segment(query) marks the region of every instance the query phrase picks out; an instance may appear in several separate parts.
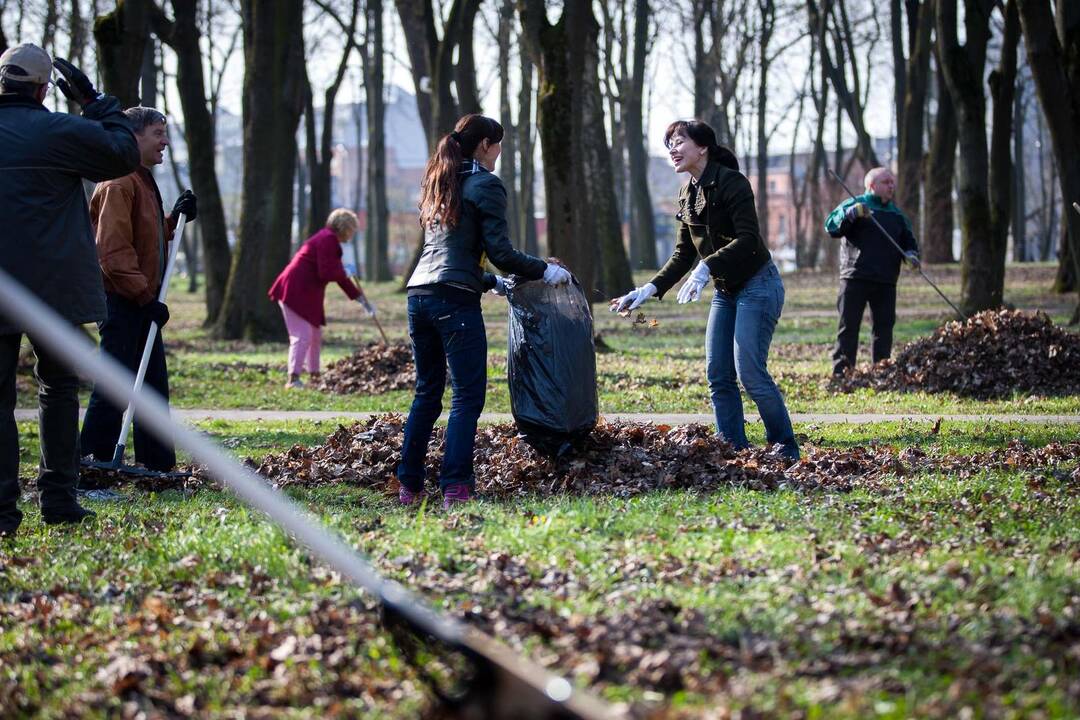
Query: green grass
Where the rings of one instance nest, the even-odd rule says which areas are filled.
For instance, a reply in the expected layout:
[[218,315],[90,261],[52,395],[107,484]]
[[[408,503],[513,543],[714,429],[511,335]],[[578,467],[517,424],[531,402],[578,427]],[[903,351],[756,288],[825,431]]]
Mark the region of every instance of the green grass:
[[[704,684],[665,697],[688,717],[722,704],[782,717],[955,717],[966,705],[991,716],[1074,717],[1080,700],[1068,679],[1076,664],[1064,651],[1080,593],[1075,527],[1080,526],[1080,505],[1066,476],[1046,476],[1034,493],[1030,473],[973,470],[968,478],[921,474],[884,493],[808,494],[722,489],[712,493],[659,492],[629,499],[560,497],[477,503],[464,513],[403,512],[385,494],[344,486],[296,490],[289,493],[368,555],[383,572],[420,590],[440,609],[467,616],[476,605],[511,602],[523,613],[546,612],[557,618],[587,617],[615,632],[660,602],[705,623],[697,631],[723,647],[755,642],[762,656],[703,657],[688,672]],[[266,521],[221,492],[129,494],[124,503],[91,503],[101,516],[96,525],[72,530],[47,529],[29,505],[23,533],[0,548],[0,705],[6,716],[116,713],[122,704],[100,672],[118,657],[171,658],[176,669],[153,673],[134,697],[198,698],[200,713],[217,714],[297,702],[296,716],[318,716],[312,703],[331,702],[323,688],[390,684],[408,689],[404,696],[340,697],[344,713],[413,718],[424,693],[361,597],[316,566]],[[969,454],[998,448],[1012,438],[1036,445],[1074,439],[1071,429],[1057,425],[946,423],[934,434],[931,422],[801,426],[812,444],[834,447],[874,444],[899,449],[914,445],[934,453]],[[200,425],[242,458],[322,440],[337,424],[211,421]],[[612,700],[648,703],[662,697],[633,684],[596,680],[586,665],[558,666],[561,647],[539,635],[514,631],[499,637],[539,661],[551,663]],[[259,665],[291,635],[311,635],[314,622],[326,637],[349,633],[333,667],[324,656],[271,671]],[[36,450],[32,426],[23,423],[25,473]],[[980,682],[980,663],[993,655],[993,679]],[[513,573],[491,571],[496,557],[508,557]],[[190,649],[208,648],[196,669]],[[909,608],[892,599],[896,595],[918,600]]]
[[[890,479],[881,489],[838,493],[760,492],[722,487],[711,493],[660,492],[629,498],[527,497],[514,502],[481,501],[447,515],[434,500],[419,513],[401,510],[387,493],[342,485],[290,490],[289,495],[344,535],[383,572],[422,593],[435,607],[472,620],[513,648],[608,699],[666,711],[663,717],[713,717],[718,708],[789,718],[1080,717],[1077,619],[1080,615],[1080,512],[1073,466],[1035,470],[970,469],[956,476],[935,472]],[[315,563],[261,516],[220,491],[146,493],[126,488],[124,503],[91,502],[100,520],[76,529],[46,528],[28,495],[22,532],[0,546],[0,717],[109,717],[135,715],[416,718],[429,697],[364,596]],[[868,392],[833,396],[823,384],[835,325],[835,278],[817,274],[785,277],[789,294],[769,362],[794,412],[906,412],[927,414],[925,421],[796,424],[803,446],[917,448],[934,455],[973,455],[1020,440],[1032,446],[1075,440],[1076,425],[933,421],[945,413],[1077,413],[1080,398],[1016,398],[985,403],[949,396]],[[283,389],[285,345],[211,341],[202,328],[199,298],[179,290],[172,297],[173,320],[166,329],[174,407],[406,411],[409,392],[350,398]],[[596,307],[596,329],[614,352],[597,356],[603,412],[709,412],[703,377],[706,306],[664,302],[645,307],[660,326],[642,329]],[[240,459],[322,442],[337,422],[215,420],[196,424]],[[907,275],[901,281],[897,344],[927,334],[948,316],[931,288]],[[1074,299],[1047,293],[1052,267],[1011,268],[1006,300],[1065,321]],[[329,288],[326,361],[377,337],[373,325]],[[484,298],[490,342],[488,411],[506,411],[505,318],[499,299]],[[405,339],[404,299],[389,283],[369,288],[390,336]],[[651,676],[638,659],[617,658],[633,647],[672,653],[657,667],[675,672],[678,682]],[[38,452],[36,424],[19,422],[21,476],[33,476]],[[959,297],[956,268],[929,269],[953,299]],[[21,407],[36,401],[24,374],[18,387]],[[761,423],[752,423],[750,441],[763,443]],[[123,676],[124,662],[147,674]],[[583,640],[595,630],[607,641]]]

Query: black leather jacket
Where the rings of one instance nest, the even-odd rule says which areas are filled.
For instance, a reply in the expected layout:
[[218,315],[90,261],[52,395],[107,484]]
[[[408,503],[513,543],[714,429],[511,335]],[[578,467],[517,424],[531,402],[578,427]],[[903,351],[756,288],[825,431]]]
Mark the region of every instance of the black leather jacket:
[[408,282],[408,288],[447,285],[479,294],[494,285],[494,277],[484,271],[485,257],[502,271],[532,280],[542,278],[546,269],[545,261],[514,249],[509,239],[506,215],[507,193],[500,179],[475,161],[468,161],[462,165],[462,207],[457,225],[450,231],[440,224],[426,229],[423,249],[417,265]]

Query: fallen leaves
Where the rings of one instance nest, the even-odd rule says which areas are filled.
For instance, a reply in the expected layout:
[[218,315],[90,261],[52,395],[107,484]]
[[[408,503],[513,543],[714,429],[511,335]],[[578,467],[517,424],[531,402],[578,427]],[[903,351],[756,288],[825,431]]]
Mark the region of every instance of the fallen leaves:
[[415,383],[415,373],[411,346],[407,343],[396,343],[385,345],[371,341],[349,356],[332,363],[323,373],[318,389],[339,394],[380,394],[394,390],[411,389]]
[[[753,448],[737,451],[706,425],[657,426],[652,424],[602,420],[594,431],[563,458],[552,459],[528,446],[511,423],[480,427],[473,458],[478,492],[490,499],[505,499],[534,495],[598,495],[624,497],[664,489],[693,489],[709,492],[725,486],[768,491],[783,489],[844,492],[857,487],[875,489],[902,484],[905,477],[919,471],[941,471],[963,476],[989,469],[1028,469],[1053,467],[1080,459],[1080,441],[1031,449],[1016,441],[1001,449],[969,456],[932,457],[917,448],[896,452],[885,447],[807,448],[803,459],[795,465],[771,448]],[[258,472],[278,487],[347,483],[395,493],[394,469],[400,457],[404,417],[386,415],[335,430],[323,445],[310,448],[298,445],[285,452],[266,455],[256,466]],[[429,477],[437,477],[445,430],[435,428],[426,458]]]
[[865,370],[855,369],[846,376],[833,381],[833,386],[844,392],[867,387],[880,390],[923,391],[933,393],[952,392],[958,395],[983,399],[1008,397],[1015,393],[1027,395],[1067,395],[1080,393],[1080,335],[1059,328],[1044,314],[1002,309],[980,312],[964,322],[952,321],[939,328],[929,337],[919,339],[903,347],[893,359],[880,361]]

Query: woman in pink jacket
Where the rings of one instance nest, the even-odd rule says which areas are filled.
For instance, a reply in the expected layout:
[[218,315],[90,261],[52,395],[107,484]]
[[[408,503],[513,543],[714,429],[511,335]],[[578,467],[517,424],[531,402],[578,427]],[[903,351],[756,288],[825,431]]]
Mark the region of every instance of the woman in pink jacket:
[[279,275],[267,293],[281,308],[290,339],[288,366],[289,378],[285,387],[294,388],[303,387],[300,377],[305,361],[312,380],[316,380],[320,373],[321,327],[326,324],[324,309],[325,286],[331,282],[336,282],[350,299],[361,303],[370,314],[374,314],[374,306],[366,300],[362,291],[351,279],[342,262],[342,245],[352,238],[358,228],[358,217],[350,210],[339,208],[330,213],[325,227],[307,239],[288,265]]

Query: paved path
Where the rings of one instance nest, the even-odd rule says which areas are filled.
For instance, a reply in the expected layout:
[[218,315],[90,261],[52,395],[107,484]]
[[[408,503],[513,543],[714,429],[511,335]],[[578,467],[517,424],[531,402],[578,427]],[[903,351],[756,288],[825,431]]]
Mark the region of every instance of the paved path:
[[[794,413],[790,416],[794,423],[811,424],[815,423],[832,424],[840,423],[863,424],[875,422],[920,421],[932,422],[940,418],[946,422],[1001,422],[1043,424],[1080,424],[1080,415],[1016,414],[932,414],[888,413],[877,414],[863,413]],[[386,413],[335,411],[314,411],[173,409],[174,418],[191,422],[203,420],[254,420],[277,421],[300,420],[361,420]],[[715,421],[711,414],[633,413],[607,413],[603,418],[673,425],[692,423],[711,423]],[[508,413],[483,413],[481,423],[511,422],[513,417]],[[16,420],[37,420],[37,409],[16,409]],[[759,416],[748,413],[747,420],[757,423]]]

